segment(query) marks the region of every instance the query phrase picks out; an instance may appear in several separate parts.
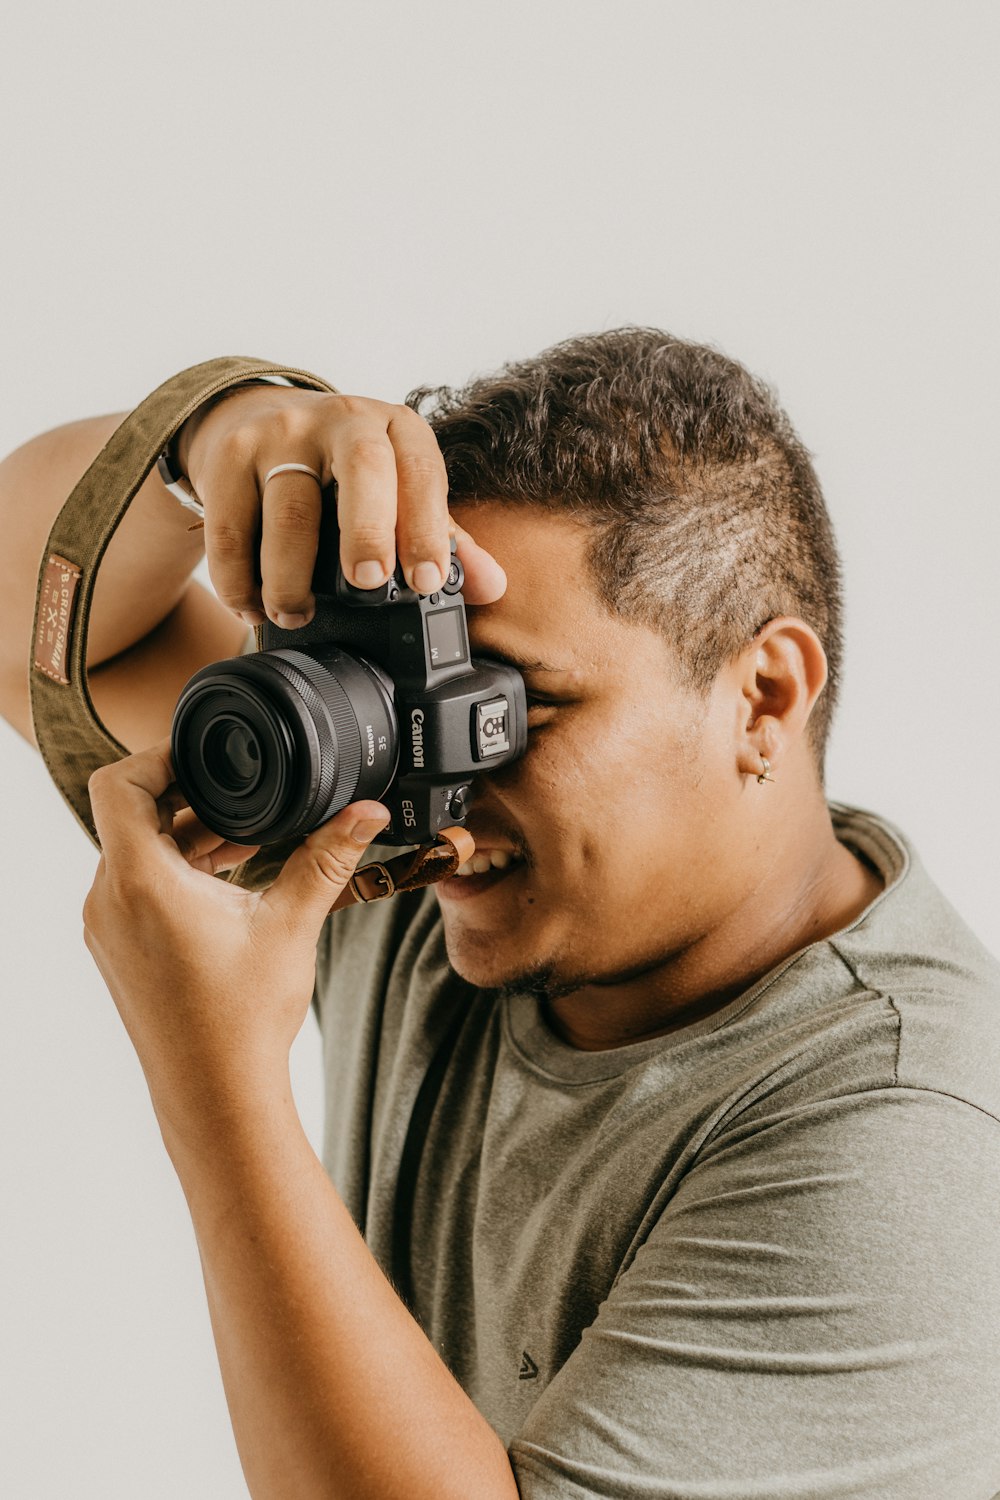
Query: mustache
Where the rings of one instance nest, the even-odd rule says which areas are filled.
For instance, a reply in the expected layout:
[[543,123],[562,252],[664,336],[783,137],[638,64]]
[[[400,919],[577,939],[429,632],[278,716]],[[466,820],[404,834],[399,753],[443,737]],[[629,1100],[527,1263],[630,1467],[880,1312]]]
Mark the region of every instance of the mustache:
[[524,859],[526,863],[532,863],[529,846],[522,832],[514,826],[492,816],[481,815],[474,807],[463,825],[477,843],[497,844],[509,847],[514,854]]

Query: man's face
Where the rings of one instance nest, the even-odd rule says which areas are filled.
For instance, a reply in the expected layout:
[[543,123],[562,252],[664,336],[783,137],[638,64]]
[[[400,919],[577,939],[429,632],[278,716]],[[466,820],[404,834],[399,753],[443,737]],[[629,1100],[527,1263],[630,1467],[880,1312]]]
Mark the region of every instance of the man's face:
[[735,807],[742,785],[733,754],[739,707],[732,693],[713,690],[705,699],[681,684],[667,639],[644,626],[627,624],[610,615],[595,592],[584,557],[591,533],[581,522],[528,507],[453,505],[454,518],[501,562],[509,578],[506,594],[494,604],[468,610],[473,653],[542,663],[557,670],[523,670],[529,706],[529,745],[523,758],[476,781],[467,824],[481,847],[514,850],[524,859],[486,878],[454,876],[434,887],[440,901],[449,960],[458,974],[481,988],[529,987],[550,998],[659,966],[710,930],[744,896],[751,850],[740,850]]

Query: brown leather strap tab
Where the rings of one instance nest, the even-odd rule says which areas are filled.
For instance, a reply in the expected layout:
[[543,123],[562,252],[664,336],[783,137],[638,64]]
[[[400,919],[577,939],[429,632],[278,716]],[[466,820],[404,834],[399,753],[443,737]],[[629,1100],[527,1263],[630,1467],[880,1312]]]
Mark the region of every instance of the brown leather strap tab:
[[438,836],[438,842],[383,862],[374,862],[358,869],[330,910],[334,912],[357,902],[367,903],[387,898],[395,894],[417,889],[452,875],[475,851],[474,839],[466,829],[457,826],[441,830]]
[[[29,665],[32,722],[39,748],[54,782],[91,841],[98,843],[88,792],[89,776],[99,767],[123,757],[129,752],[107,731],[97,715],[88,691],[86,668],[89,615],[99,564],[114,532],[163,448],[198,406],[229,387],[259,376],[282,376],[303,388],[334,393],[336,388],[309,372],[252,358],[226,357],[198,364],[168,379],[125,418],[75,487],[55,519],[41,558],[35,609],[36,626]],[[254,860],[225,876],[241,884],[255,884]],[[261,851],[260,860],[273,863],[274,851]]]

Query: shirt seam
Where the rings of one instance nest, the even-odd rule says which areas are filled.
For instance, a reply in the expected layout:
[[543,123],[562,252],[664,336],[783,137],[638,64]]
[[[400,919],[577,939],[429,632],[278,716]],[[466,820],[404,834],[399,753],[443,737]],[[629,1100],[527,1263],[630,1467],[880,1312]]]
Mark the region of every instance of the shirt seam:
[[1000,1116],[964,1097],[943,1089],[936,1088],[926,1085],[920,1085],[901,1083],[896,1082],[895,1087],[901,1092],[927,1094],[952,1100],[983,1116],[996,1125],[1000,1126]]
[[891,1086],[900,1089],[909,1089],[955,1100],[989,1119],[1000,1125],[1000,1116],[968,1099],[945,1089],[902,1083],[900,1079],[900,1066],[903,1017],[898,1004],[892,993],[886,990],[872,989],[856,966],[833,939],[829,939],[830,946],[862,987],[882,997],[890,1007],[896,1022],[896,1047]]
[[[885,990],[877,989],[873,992],[881,995],[887,1003],[895,1017],[896,1025],[896,1043],[893,1069],[892,1086],[900,1087],[899,1074],[902,1032],[902,1014],[892,994]],[[872,987],[859,972],[857,966],[844,952],[834,936],[828,939],[829,945],[857,982],[864,990],[872,991]],[[928,1092],[937,1092],[935,1089]]]
[[885,998],[896,1018],[896,1047],[892,1083],[894,1087],[900,1087],[899,1072],[900,1066],[902,1031],[902,1014],[895,1000],[891,994],[886,991]]

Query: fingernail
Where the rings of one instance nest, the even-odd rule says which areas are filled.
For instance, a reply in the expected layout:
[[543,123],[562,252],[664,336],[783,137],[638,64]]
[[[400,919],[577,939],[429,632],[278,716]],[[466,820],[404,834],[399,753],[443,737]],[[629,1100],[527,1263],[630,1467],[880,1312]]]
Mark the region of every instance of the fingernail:
[[298,629],[306,623],[306,616],[300,613],[296,614],[290,614],[278,613],[276,617],[276,622],[279,627],[284,630],[291,630]]
[[388,826],[389,818],[379,819],[365,818],[356,823],[351,830],[351,836],[353,840],[362,846],[366,846],[375,840],[378,834]]
[[428,594],[439,589],[443,581],[441,572],[437,565],[432,562],[426,561],[418,563],[414,568],[412,575],[414,587],[420,594]]
[[378,586],[384,581],[386,574],[382,562],[367,559],[356,564],[353,571],[356,585],[363,588],[372,588]]

